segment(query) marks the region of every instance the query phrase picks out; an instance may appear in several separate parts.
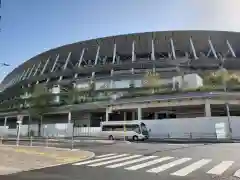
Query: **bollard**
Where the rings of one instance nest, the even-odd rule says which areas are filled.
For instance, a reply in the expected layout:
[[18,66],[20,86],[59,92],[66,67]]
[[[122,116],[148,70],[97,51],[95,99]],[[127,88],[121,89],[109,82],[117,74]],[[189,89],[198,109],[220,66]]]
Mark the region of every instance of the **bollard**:
[[32,136],[30,136],[30,146],[32,146]]

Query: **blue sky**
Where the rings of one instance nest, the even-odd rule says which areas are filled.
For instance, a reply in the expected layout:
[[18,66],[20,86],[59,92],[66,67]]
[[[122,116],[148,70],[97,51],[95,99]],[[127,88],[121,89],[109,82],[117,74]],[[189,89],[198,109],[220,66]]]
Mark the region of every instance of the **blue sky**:
[[34,56],[49,49],[66,44],[97,37],[136,32],[153,31],[187,29],[199,29],[240,31],[240,14],[239,10],[240,4],[240,0],[2,0],[2,7],[0,11],[2,18],[0,24],[1,29],[0,36],[0,52],[1,62],[8,62],[12,67],[2,67],[0,74],[0,80],[15,67]]

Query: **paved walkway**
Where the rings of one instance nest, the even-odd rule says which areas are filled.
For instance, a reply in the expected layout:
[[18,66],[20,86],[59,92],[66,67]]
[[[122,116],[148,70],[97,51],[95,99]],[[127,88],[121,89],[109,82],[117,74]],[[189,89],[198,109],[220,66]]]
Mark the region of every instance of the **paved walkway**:
[[33,147],[28,147],[18,146],[20,147],[12,146],[7,146],[4,145],[0,146],[0,161],[1,159],[0,168],[0,175],[4,175],[9,174],[36,169],[37,169],[54,166],[64,164],[76,162],[80,161],[85,160],[94,156],[94,153],[88,151],[72,150],[56,148]]

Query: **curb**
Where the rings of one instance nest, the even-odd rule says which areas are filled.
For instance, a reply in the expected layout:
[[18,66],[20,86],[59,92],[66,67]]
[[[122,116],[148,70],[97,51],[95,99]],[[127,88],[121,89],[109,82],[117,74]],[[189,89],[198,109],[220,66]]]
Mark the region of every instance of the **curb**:
[[12,145],[8,145],[0,144],[0,148],[1,146],[10,147],[26,147],[28,148],[35,147],[48,148],[51,149],[49,148],[54,149],[64,150],[73,151],[81,151],[81,149],[73,149],[67,148],[53,147],[49,147],[37,145],[28,146],[26,145],[18,145],[20,146]]
[[183,144],[199,143],[216,143],[214,144],[223,143],[238,143],[238,141],[230,140],[205,140],[201,139],[197,140],[185,140],[169,139],[152,139],[145,142],[154,143],[173,143],[180,144],[185,143]]
[[[27,170],[23,170],[16,172],[11,173],[2,175],[2,176],[6,175],[15,174],[23,172],[26,172],[35,170],[39,170],[47,168],[55,167],[57,166],[71,164],[76,162],[70,162],[72,163],[67,162],[66,163],[62,163],[46,166],[45,167],[31,168]],[[79,162],[91,159],[91,158],[95,157],[95,153],[90,151],[86,151],[84,152],[89,152],[91,155],[88,157],[84,159],[77,161],[78,162]],[[23,145],[18,146],[10,145],[0,145],[1,148],[1,146],[14,147],[38,147],[47,148],[49,147],[35,146],[23,146],[25,145],[21,146]],[[82,151],[79,149],[74,149],[62,148],[58,148],[50,147],[48,148],[59,149],[67,150],[76,151]]]

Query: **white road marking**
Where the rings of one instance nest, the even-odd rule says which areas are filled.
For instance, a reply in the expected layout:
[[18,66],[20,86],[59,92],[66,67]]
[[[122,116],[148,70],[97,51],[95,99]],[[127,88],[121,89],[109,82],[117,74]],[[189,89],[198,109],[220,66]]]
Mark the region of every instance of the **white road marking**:
[[151,161],[140,164],[126,168],[124,169],[129,170],[136,170],[149,166],[162,162],[173,158],[174,157],[165,157]]
[[124,158],[116,159],[108,161],[106,161],[98,163],[87,165],[93,167],[104,165],[113,163],[127,160],[139,157],[143,156],[141,155],[132,155],[134,156],[129,156]]
[[123,154],[119,155],[108,157],[97,159],[85,161],[73,164],[74,165],[81,165],[93,163],[106,160],[118,158],[130,155],[128,154]]
[[186,167],[179,170],[171,174],[171,175],[180,176],[185,176],[194,171],[198,169],[212,161],[211,159],[203,159],[201,160],[196,162],[188,166],[186,166]]
[[222,161],[221,163],[217,165],[207,172],[209,174],[221,175],[224,171],[225,171],[231,166],[233,166],[231,165],[235,162],[233,161]]
[[135,163],[150,159],[156,158],[159,156],[148,156],[144,157],[137,159],[129,161],[116,164],[112,165],[106,166],[106,168],[115,168],[124,166]]
[[158,173],[168,169],[177,165],[179,165],[188,161],[192,159],[190,158],[183,158],[176,160],[167,164],[165,164],[155,168],[153,168],[147,171],[147,172],[154,173]]
[[233,176],[240,178],[240,169],[236,171]]
[[117,154],[115,153],[111,153],[113,154],[107,154],[96,156],[94,157],[99,158],[107,157],[112,156]]

